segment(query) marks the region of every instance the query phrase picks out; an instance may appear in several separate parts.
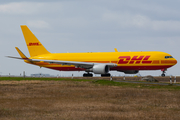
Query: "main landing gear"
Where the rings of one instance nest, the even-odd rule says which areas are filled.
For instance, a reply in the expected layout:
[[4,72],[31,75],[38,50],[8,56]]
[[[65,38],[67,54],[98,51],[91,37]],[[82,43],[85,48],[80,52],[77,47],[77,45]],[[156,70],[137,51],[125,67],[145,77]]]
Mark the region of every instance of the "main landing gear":
[[[93,77],[93,74],[88,72],[86,73],[85,74],[84,72],[83,77]],[[101,74],[101,77],[110,77],[112,75],[109,73],[105,74]]]
[[84,72],[83,77],[93,77],[93,74],[88,72],[89,73],[85,73]]
[[110,77],[112,75],[109,73],[105,74],[101,74],[101,77]]

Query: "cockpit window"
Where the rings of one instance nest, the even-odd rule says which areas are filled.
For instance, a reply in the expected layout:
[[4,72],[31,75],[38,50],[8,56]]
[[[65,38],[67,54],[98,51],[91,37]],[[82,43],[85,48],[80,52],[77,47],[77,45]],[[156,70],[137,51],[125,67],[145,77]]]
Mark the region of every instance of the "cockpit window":
[[165,59],[172,58],[174,57],[171,56],[165,56]]

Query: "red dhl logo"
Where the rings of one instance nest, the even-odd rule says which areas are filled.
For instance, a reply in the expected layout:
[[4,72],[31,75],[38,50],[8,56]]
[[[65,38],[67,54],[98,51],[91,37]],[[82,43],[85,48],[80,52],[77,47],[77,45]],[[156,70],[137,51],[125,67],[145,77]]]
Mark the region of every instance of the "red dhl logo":
[[41,44],[40,45],[38,41],[37,43],[30,43],[26,46],[40,46]]
[[153,61],[149,61],[149,58],[152,56],[132,56],[134,57],[128,56],[121,56],[118,58],[119,60],[118,64],[129,64],[127,63],[131,64],[135,64],[133,63],[137,64],[141,64],[139,63],[146,64],[151,64],[152,62]]

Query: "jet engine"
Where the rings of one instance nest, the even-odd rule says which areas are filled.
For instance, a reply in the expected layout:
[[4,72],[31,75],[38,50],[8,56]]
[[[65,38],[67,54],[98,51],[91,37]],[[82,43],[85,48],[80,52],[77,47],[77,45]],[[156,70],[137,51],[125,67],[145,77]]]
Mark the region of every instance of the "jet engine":
[[104,64],[96,64],[98,65],[94,65],[92,69],[90,71],[96,74],[107,74],[109,72],[109,68],[108,65]]

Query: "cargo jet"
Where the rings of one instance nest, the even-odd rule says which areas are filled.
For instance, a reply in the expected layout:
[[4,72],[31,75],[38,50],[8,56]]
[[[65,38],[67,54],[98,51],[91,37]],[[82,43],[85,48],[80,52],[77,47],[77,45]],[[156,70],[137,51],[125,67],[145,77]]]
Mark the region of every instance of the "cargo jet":
[[46,49],[41,43],[29,29],[26,25],[22,25],[21,27],[26,43],[30,56],[29,58],[24,55],[16,46],[16,49],[22,58],[9,56],[7,57],[14,58],[23,60],[27,63],[51,69],[62,71],[83,71],[87,72],[82,75],[85,77],[91,77],[94,75],[91,73],[97,74],[101,74],[102,77],[109,76],[110,76],[109,70],[110,71],[114,71],[123,72],[126,74],[135,74],[139,72],[141,70],[159,70],[163,71],[161,76],[165,76],[165,71],[169,68],[177,64],[177,60],[170,55],[170,54],[163,52],[154,51],[142,52],[118,52],[116,48],[115,47],[115,52],[99,52],[77,53],[51,53],[48,51]]

